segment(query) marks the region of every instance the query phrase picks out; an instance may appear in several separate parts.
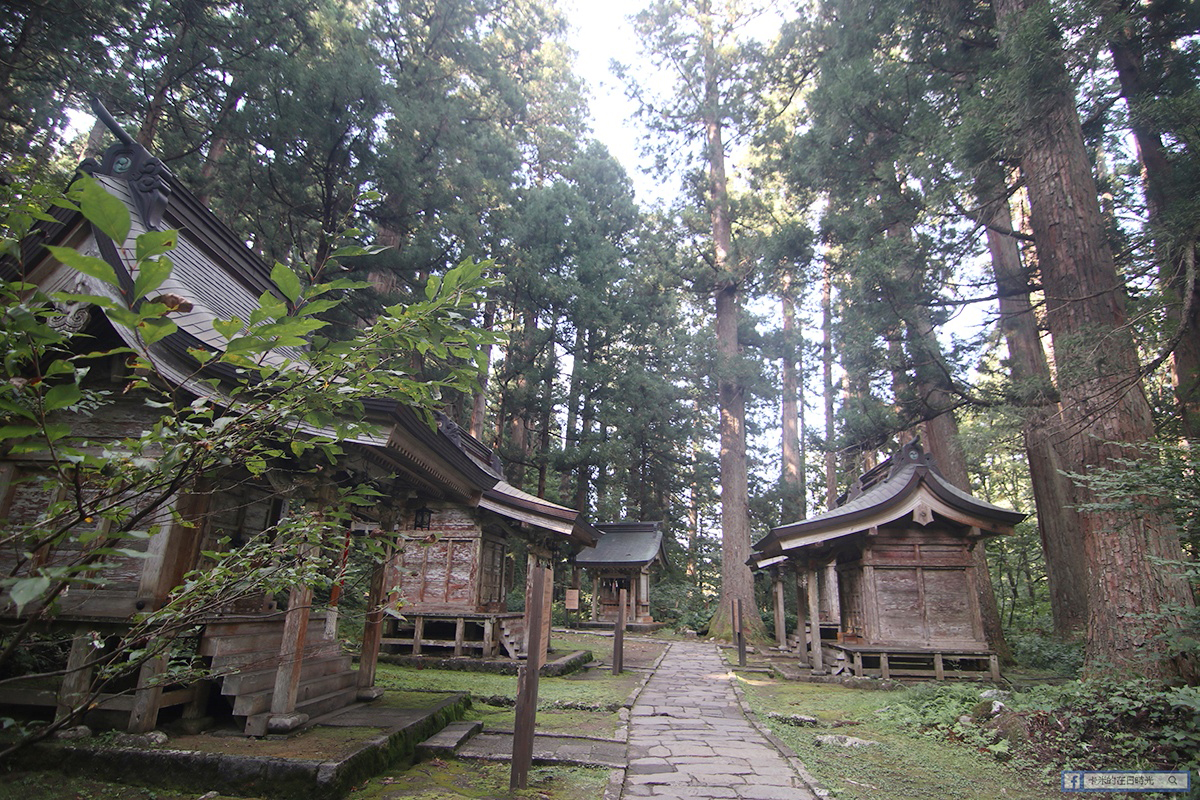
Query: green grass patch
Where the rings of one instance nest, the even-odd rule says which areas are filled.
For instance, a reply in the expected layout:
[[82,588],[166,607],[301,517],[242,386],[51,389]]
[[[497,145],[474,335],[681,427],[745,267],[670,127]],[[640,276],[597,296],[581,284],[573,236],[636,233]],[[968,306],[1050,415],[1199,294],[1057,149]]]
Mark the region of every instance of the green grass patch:
[[[820,784],[840,798],[859,800],[995,800],[1000,797],[1028,800],[1061,796],[1056,783],[1052,787],[1040,772],[1024,764],[999,763],[991,752],[952,743],[936,732],[925,734],[886,719],[879,710],[900,701],[908,690],[894,692],[854,689],[833,685],[741,677],[748,701],[763,721],[797,754]],[[876,747],[850,749],[815,745],[814,737],[824,734],[844,734],[881,743]],[[816,727],[797,727],[768,718],[769,712],[816,717],[821,723]]]
[[509,789],[510,767],[507,763],[448,760],[439,759],[420,763],[406,770],[385,773],[355,788],[350,797],[354,800],[456,800],[463,798],[478,798],[482,800],[499,800],[522,798],[536,798],[540,800],[593,800],[602,796],[608,780],[609,770],[577,767],[534,767],[530,770],[527,789],[514,791]]
[[[65,798],[93,800],[195,800],[197,792],[178,792],[75,777],[53,772],[17,772],[0,774],[0,800],[61,800]],[[212,800],[234,800],[226,795],[220,795]],[[238,800],[255,800],[252,798],[241,798]]]
[[[475,700],[494,701],[495,706],[515,701],[518,686],[516,677],[489,673],[407,667],[389,664],[379,664],[375,684],[390,690],[456,692],[468,692]],[[640,682],[641,675],[628,671],[613,677],[609,671],[592,669],[557,677],[544,677],[539,680],[539,709],[590,710],[612,712],[621,706]]]

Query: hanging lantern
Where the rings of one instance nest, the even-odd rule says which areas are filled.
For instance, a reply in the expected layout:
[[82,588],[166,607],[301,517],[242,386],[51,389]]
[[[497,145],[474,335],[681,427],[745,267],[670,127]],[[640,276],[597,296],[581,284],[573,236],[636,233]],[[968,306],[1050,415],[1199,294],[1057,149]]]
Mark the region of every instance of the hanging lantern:
[[433,516],[433,510],[424,505],[414,510],[413,527],[414,530],[430,530]]

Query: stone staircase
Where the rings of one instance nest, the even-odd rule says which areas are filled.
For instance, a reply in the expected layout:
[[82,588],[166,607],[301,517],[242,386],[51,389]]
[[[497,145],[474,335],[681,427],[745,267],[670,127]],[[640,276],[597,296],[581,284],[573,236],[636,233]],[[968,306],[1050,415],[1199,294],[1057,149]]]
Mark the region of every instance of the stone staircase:
[[[219,680],[221,693],[229,699],[235,719],[244,726],[246,735],[260,736],[266,733],[283,638],[284,614],[276,613],[268,615],[252,615],[209,623],[202,638],[200,654],[208,658],[213,675]],[[310,619],[306,635],[295,713],[307,715],[310,719],[338,710],[355,702],[357,695],[357,672],[352,669],[352,656],[342,654],[336,637],[327,636],[324,616],[314,614]]]

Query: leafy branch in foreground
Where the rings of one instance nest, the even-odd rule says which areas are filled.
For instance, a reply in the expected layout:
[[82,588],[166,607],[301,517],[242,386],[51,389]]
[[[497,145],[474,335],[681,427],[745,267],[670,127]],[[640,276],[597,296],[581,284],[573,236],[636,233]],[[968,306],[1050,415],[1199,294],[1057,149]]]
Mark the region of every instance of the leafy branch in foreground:
[[[96,680],[60,725],[78,716],[118,674],[129,674],[170,646],[201,618],[247,594],[280,592],[299,583],[327,586],[333,574],[326,549],[337,548],[354,507],[376,504],[379,493],[368,479],[338,469],[348,441],[387,435],[384,409],[400,403],[431,420],[443,392],[471,392],[478,376],[478,355],[495,335],[473,328],[474,307],[488,283],[489,262],[466,261],[430,282],[421,302],[383,309],[373,322],[348,340],[326,336],[326,315],[364,284],[337,280],[308,285],[287,266],[276,263],[270,275],[279,292],[264,291],[246,319],[235,317],[211,321],[218,338],[187,338],[173,319],[192,310],[191,302],[169,290],[178,231],[150,231],[136,237],[132,285],[122,282],[108,262],[62,246],[49,249],[59,262],[85,276],[83,291],[46,294],[30,282],[0,282],[0,458],[25,466],[13,480],[19,490],[45,502],[34,518],[0,520],[1,586],[21,622],[2,637],[0,677],[40,623],[55,616],[71,590],[105,587],[118,566],[148,557],[147,540],[168,527],[200,524],[179,510],[179,497],[255,485],[277,496],[285,509],[279,522],[234,547],[206,553],[203,568],[189,573],[162,606],[139,613],[121,638],[98,649]],[[93,179],[83,175],[63,201],[115,241],[124,242],[131,227],[127,208]],[[125,336],[73,333],[58,325],[66,305],[96,306]],[[192,361],[190,374],[167,368],[164,344],[182,340]],[[95,423],[123,414],[146,422],[136,434]],[[439,370],[431,380],[414,367],[416,353]],[[369,252],[353,246],[338,250],[339,258]]]

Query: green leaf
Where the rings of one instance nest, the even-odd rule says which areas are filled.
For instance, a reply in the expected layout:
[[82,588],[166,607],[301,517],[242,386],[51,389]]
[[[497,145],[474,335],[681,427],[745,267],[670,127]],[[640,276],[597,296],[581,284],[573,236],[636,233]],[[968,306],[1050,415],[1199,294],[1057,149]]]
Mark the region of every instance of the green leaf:
[[217,354],[213,351],[202,348],[189,348],[188,353],[200,363],[205,364]]
[[85,217],[118,245],[123,245],[131,229],[131,219],[127,206],[119,199],[105,190],[94,178],[82,174],[73,186],[80,190],[80,208]]
[[152,344],[177,331],[178,327],[174,322],[168,319],[160,318],[144,319],[139,325],[139,332],[142,339],[146,344]]
[[37,435],[41,430],[40,426],[34,425],[6,425],[0,427],[0,440],[6,439],[21,438]]
[[134,285],[134,299],[140,299],[146,297],[149,293],[159,288],[169,276],[173,268],[173,263],[168,257],[164,256],[146,261],[139,261],[138,270]]
[[4,412],[31,420],[36,420],[36,414],[30,409],[0,397],[0,411]]
[[50,581],[48,577],[42,576],[27,578],[18,578],[12,585],[9,591],[10,597],[16,608],[19,615],[24,607],[44,594],[50,588]]
[[73,248],[47,245],[46,247],[56,259],[65,265],[91,277],[96,278],[115,287],[119,287],[119,282],[115,272],[109,263],[100,258],[84,255]]
[[302,316],[309,316],[327,311],[340,305],[341,301],[326,299],[321,299],[308,302],[303,305],[298,309],[297,313]]
[[335,259],[346,257],[368,256],[375,255],[390,249],[388,246],[370,246],[349,245],[338,248],[329,257]]
[[227,340],[232,340],[245,327],[245,323],[240,319],[235,317],[228,320],[214,320],[212,324],[215,331]]
[[276,262],[271,271],[271,279],[280,290],[293,304],[299,299],[302,289],[299,277],[288,267],[282,263]]
[[53,411],[69,407],[82,400],[82,392],[76,384],[70,383],[55,386],[48,391],[43,400],[45,411]]
[[136,260],[140,262],[151,259],[170,251],[176,247],[178,240],[178,230],[168,230],[166,231],[148,231],[137,236],[136,243]]

